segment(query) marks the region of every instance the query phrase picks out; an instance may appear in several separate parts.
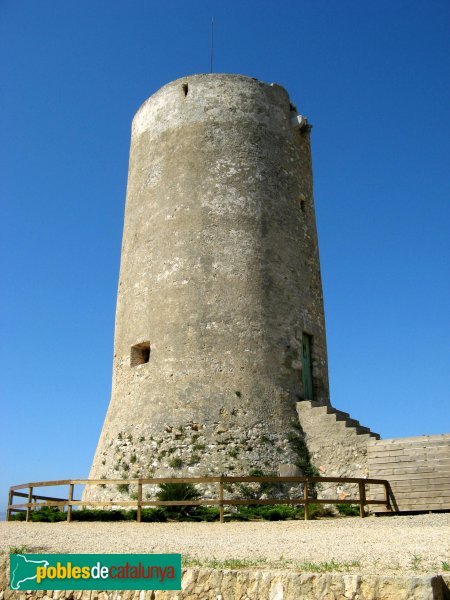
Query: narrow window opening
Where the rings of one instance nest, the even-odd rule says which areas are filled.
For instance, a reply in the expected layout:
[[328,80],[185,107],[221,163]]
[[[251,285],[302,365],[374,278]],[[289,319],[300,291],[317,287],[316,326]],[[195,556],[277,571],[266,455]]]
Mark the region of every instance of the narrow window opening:
[[300,202],[300,207],[302,212],[305,212],[306,208],[306,204],[305,200],[302,199]]
[[131,347],[130,364],[132,367],[147,363],[149,362],[150,354],[150,342],[146,341],[148,342],[143,342],[135,345]]
[[188,89],[188,85],[189,84],[185,83],[183,85],[182,83],[182,88],[185,98],[187,95],[189,90]]

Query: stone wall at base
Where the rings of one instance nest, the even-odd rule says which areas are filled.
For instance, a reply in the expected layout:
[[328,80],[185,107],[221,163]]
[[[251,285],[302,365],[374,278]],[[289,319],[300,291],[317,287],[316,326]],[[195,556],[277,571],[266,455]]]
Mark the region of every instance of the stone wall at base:
[[335,573],[322,574],[275,571],[216,570],[196,568],[183,569],[182,591],[35,591],[21,592],[9,590],[9,560],[5,559],[0,562],[0,600],[31,600],[36,598],[52,600],[299,600],[374,600],[446,600],[449,592],[441,576],[407,576],[389,577],[373,575],[359,575]]
[[[357,433],[361,429],[367,429],[347,425],[345,420],[338,421],[334,414],[327,414],[327,407],[318,407],[309,402],[297,402],[297,409],[302,433],[310,455],[311,462],[318,470],[321,477],[342,477],[367,478],[369,474],[367,459],[367,444],[371,437],[371,432],[367,434]],[[318,492],[319,497],[344,499],[353,497],[357,497],[358,489],[356,484],[321,483]]]

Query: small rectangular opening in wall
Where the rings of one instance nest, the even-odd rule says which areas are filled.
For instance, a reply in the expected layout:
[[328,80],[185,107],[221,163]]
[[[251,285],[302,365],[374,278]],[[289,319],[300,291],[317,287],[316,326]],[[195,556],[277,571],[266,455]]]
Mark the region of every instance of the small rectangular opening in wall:
[[149,341],[143,342],[135,345],[131,347],[130,364],[132,367],[147,363],[149,362],[150,354],[150,343]]

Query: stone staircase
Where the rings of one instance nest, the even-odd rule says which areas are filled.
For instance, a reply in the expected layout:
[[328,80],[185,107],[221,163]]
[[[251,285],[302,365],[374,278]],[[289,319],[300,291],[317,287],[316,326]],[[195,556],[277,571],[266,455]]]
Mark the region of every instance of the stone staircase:
[[[300,425],[303,432],[304,439],[309,451],[311,463],[317,468],[322,476],[335,477],[367,477],[369,472],[367,457],[368,442],[380,439],[379,434],[372,432],[369,427],[362,426],[358,420],[351,418],[349,414],[327,405],[322,405],[313,401],[298,401],[296,406]],[[326,494],[338,493],[338,497],[345,497],[340,495],[348,491],[352,495],[350,487],[347,491],[346,483],[333,492],[332,488],[337,486],[331,483],[323,486],[325,497],[334,497]]]
[[328,405],[323,405],[317,402],[308,400],[297,403],[297,410],[301,421],[301,413],[307,410],[313,418],[318,419],[324,424],[327,423],[327,425],[332,426],[332,424],[337,423],[337,427],[351,428],[358,435],[366,435],[371,438],[380,439],[380,434],[373,432],[367,427],[361,425],[359,421],[350,417],[349,413],[337,409]]

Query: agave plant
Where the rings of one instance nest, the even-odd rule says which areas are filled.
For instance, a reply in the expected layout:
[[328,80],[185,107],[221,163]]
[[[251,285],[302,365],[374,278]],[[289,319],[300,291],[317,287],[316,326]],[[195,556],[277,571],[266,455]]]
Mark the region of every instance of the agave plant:
[[[199,498],[201,494],[198,491],[193,484],[185,483],[163,483],[158,486],[159,490],[156,494],[157,498],[162,501],[184,501],[195,500]],[[164,509],[173,516],[177,514],[180,516],[186,516],[196,507],[190,506],[168,506]]]

